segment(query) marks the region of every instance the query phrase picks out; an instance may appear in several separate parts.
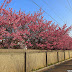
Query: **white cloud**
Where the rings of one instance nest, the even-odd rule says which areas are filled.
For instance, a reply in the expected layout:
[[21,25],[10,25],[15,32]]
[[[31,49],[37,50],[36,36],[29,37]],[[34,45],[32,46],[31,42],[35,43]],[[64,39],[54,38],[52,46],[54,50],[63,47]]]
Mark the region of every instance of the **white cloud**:
[[72,29],[69,33],[69,36],[72,37]]

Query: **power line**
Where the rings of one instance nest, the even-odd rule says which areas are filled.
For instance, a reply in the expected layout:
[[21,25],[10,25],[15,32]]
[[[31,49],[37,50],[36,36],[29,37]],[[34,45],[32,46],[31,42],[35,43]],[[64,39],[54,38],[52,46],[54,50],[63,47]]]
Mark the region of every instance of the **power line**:
[[71,9],[69,9],[66,5],[65,8],[67,8],[72,14],[72,7],[70,5],[69,1],[67,0],[68,3]]
[[67,1],[68,3],[71,9],[72,9],[70,4],[68,0]]
[[[43,11],[55,21],[59,24],[61,23],[58,22],[50,15],[43,9],[41,8]],[[41,7],[32,0],[31,1],[35,4],[40,8]]]
[[[58,18],[59,18],[65,23],[61,17],[56,14],[54,10],[50,7],[50,8]],[[43,0],[42,1],[49,7],[48,3]]]
[[72,12],[66,5],[65,8],[67,8],[72,14]]

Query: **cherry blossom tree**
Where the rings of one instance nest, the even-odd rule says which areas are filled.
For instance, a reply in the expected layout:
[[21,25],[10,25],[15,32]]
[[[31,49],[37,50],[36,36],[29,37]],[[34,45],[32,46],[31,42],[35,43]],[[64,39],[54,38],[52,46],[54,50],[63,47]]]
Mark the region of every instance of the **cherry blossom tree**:
[[26,13],[21,11],[20,9],[19,12],[14,11],[13,13],[12,8],[8,8],[10,9],[8,11],[6,8],[11,1],[12,0],[4,0],[3,4],[0,7],[0,40],[1,38],[2,42],[0,42],[0,48],[6,48],[4,49],[8,48],[10,49],[11,47],[11,49],[15,48],[13,49],[18,48],[24,48],[26,45],[28,49],[39,49],[54,50],[61,50],[72,49],[72,39],[68,34],[69,30],[72,28],[71,25],[68,29],[66,25],[66,23],[63,27],[59,27],[57,24],[56,26],[54,22],[52,25],[52,21],[49,21],[45,20],[43,16],[42,17],[43,11],[42,13],[41,9],[37,12],[36,12],[33,14],[26,14]]

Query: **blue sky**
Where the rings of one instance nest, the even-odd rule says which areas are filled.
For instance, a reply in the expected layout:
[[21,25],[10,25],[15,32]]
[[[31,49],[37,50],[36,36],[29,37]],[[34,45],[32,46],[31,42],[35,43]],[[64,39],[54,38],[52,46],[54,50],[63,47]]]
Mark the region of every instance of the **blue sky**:
[[[41,7],[46,13],[43,14],[44,18],[45,19],[49,21],[55,22],[55,24],[59,24],[59,26],[64,26],[62,25],[67,24],[68,27],[72,25],[72,0],[33,0],[36,4],[33,3],[32,0],[12,0],[12,1],[9,5],[9,7],[13,8],[13,10],[19,11],[21,8],[21,11],[25,11],[26,14],[31,13],[33,13],[39,11],[40,8],[38,8]],[[0,5],[1,3],[5,0],[0,0]],[[69,33],[72,34],[72,31]],[[39,5],[39,7],[38,6],[36,5]],[[52,19],[54,19],[56,20],[54,20]]]

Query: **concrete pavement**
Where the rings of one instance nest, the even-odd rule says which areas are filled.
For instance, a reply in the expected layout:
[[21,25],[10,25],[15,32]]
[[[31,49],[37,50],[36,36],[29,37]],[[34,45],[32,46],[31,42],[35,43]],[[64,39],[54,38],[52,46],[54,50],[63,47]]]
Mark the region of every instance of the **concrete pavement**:
[[44,71],[42,72],[72,72],[72,60],[70,60],[68,61],[55,66],[54,67]]

